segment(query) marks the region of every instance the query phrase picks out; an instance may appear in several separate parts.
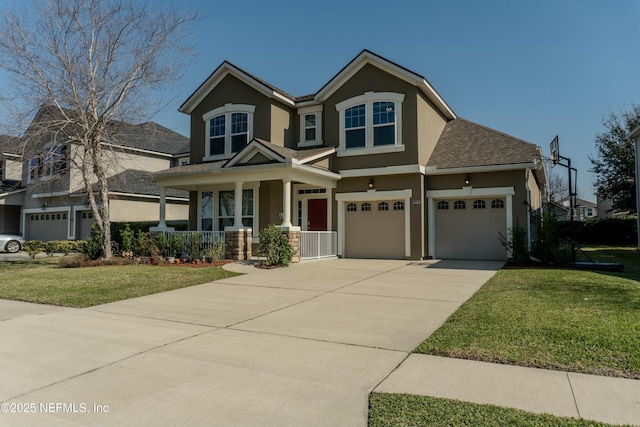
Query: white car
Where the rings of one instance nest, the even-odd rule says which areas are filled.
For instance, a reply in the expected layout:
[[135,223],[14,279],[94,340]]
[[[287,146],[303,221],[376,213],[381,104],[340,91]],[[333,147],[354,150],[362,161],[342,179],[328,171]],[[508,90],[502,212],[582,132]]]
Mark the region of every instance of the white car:
[[4,234],[0,234],[0,251],[4,251],[10,253],[15,253],[22,250],[24,241],[20,236]]

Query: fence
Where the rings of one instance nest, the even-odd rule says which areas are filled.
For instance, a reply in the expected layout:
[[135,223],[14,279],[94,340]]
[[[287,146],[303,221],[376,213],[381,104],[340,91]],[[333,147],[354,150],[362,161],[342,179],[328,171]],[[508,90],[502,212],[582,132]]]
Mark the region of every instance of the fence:
[[336,256],[337,254],[337,232],[331,231],[300,231],[300,255],[301,259],[313,259]]
[[197,258],[200,258],[214,249],[217,242],[221,243],[222,247],[221,250],[222,258],[224,258],[224,249],[225,235],[224,231],[164,231],[166,237],[171,240],[176,238],[182,242],[182,256]]

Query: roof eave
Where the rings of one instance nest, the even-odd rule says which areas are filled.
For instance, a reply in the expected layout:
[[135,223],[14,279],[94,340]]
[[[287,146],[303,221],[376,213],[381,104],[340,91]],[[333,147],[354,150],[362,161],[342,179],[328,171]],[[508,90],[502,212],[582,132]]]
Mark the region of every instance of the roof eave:
[[289,105],[294,106],[295,102],[287,95],[279,92],[268,87],[245,72],[227,61],[224,61],[189,97],[177,110],[185,114],[190,114],[215,87],[221,82],[223,78],[230,74],[262,93],[268,97],[277,99],[282,102]]

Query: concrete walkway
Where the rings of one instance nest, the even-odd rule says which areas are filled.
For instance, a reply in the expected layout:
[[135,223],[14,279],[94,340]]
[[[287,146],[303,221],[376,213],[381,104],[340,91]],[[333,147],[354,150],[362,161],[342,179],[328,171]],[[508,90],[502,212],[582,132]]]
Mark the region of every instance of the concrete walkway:
[[640,381],[636,380],[562,372],[424,355],[412,354],[387,378],[373,391],[378,392],[415,394],[521,409],[529,412],[553,414],[557,416],[581,418],[615,424],[640,425]]

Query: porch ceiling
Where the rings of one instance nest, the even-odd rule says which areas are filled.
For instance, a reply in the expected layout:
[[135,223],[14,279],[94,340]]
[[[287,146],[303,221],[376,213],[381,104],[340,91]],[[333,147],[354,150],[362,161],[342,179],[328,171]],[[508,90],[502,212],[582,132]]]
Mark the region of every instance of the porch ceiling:
[[270,164],[239,166],[227,169],[222,168],[213,170],[196,170],[182,174],[170,174],[156,176],[156,184],[161,187],[181,189],[195,191],[210,188],[211,186],[239,182],[250,182],[276,180],[288,180],[325,188],[335,188],[341,175],[313,166],[285,163]]

